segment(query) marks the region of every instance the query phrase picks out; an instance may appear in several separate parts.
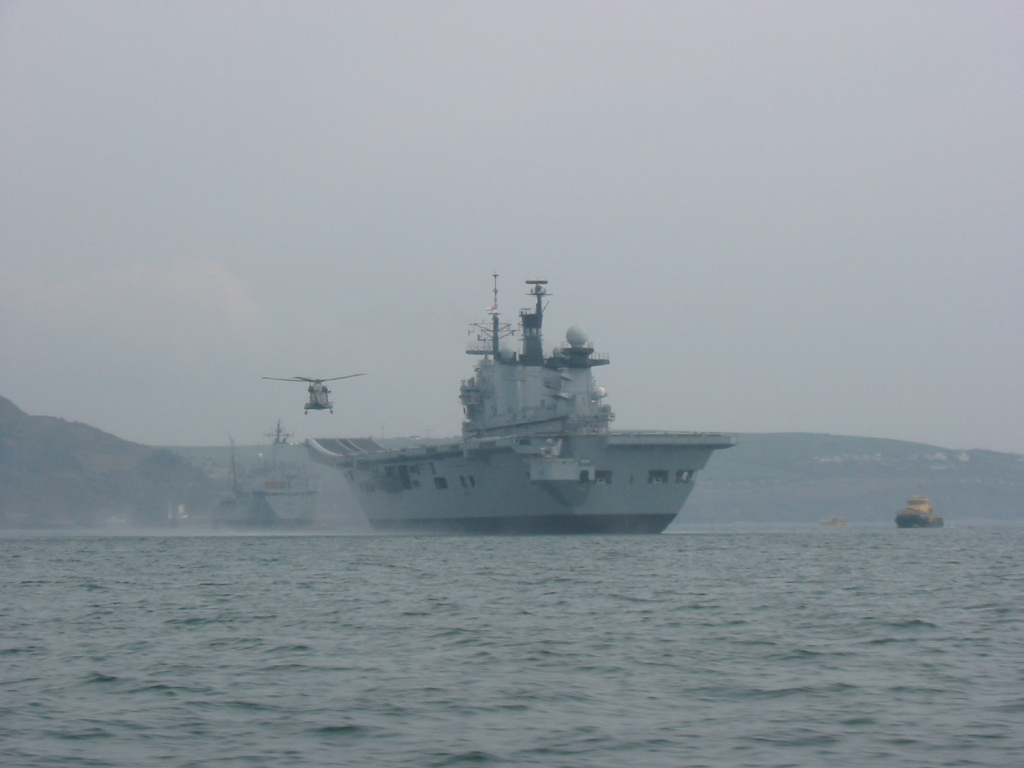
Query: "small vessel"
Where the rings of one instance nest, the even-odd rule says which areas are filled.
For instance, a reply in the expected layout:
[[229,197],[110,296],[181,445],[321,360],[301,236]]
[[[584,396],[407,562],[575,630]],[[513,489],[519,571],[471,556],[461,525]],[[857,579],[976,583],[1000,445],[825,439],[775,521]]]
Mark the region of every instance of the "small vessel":
[[232,495],[221,503],[214,523],[243,528],[291,529],[311,526],[319,491],[319,477],[300,464],[287,459],[286,454],[291,445],[288,441],[292,435],[284,431],[279,419],[275,431],[267,435],[272,441],[267,455],[261,452],[250,467],[238,467],[232,453]]
[[[375,530],[453,534],[659,534],[674,520],[692,490],[696,476],[714,451],[736,445],[736,436],[719,433],[662,431],[610,431],[614,416],[604,388],[596,385],[591,370],[609,363],[607,356],[596,353],[582,327],[570,326],[563,343],[545,356],[541,336],[547,280],[526,280],[534,306],[520,310],[518,329],[499,320],[497,274],[489,320],[472,325],[478,333],[466,352],[479,358],[472,376],[461,383],[460,398],[464,413],[461,441],[388,450],[372,438],[318,438],[305,441],[314,460],[341,471]],[[521,340],[519,352],[502,342],[519,332]]]
[[934,508],[927,497],[918,495],[910,498],[907,503],[907,507],[897,514],[895,520],[897,527],[902,528],[930,528],[943,527],[944,523],[943,518],[935,513]]
[[846,521],[839,517],[833,516],[824,519],[820,521],[821,525],[828,526],[843,526],[848,525]]

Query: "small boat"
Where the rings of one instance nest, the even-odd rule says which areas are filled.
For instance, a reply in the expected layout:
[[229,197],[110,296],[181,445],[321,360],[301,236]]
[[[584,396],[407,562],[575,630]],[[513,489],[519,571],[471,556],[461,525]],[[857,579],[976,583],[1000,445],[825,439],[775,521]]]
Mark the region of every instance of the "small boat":
[[821,525],[828,526],[843,526],[848,525],[846,521],[839,517],[834,516],[832,517],[826,518],[820,521]]
[[928,498],[923,496],[914,496],[908,500],[907,507],[897,514],[895,520],[897,527],[902,528],[934,528],[943,527],[944,523],[943,518],[936,513]]

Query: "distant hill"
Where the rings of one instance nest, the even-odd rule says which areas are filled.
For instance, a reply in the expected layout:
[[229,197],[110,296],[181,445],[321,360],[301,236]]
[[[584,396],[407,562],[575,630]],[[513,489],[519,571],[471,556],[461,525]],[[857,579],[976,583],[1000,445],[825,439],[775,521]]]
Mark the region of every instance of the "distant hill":
[[705,470],[699,473],[694,492],[677,523],[724,521],[811,521],[837,515],[851,522],[890,522],[909,496],[919,493],[927,495],[949,524],[962,519],[1024,519],[1024,456],[983,450],[950,450],[923,444],[885,439],[799,433],[741,434],[738,446],[714,454]]
[[0,528],[91,528],[111,524],[152,527],[167,525],[168,511],[182,505],[188,510],[209,507],[222,489],[174,452],[126,441],[87,425],[52,417],[27,415],[8,399],[0,397]]
[[[714,453],[706,469],[698,474],[695,490],[673,528],[684,529],[689,523],[815,521],[835,515],[852,522],[889,523],[911,494],[927,494],[950,526],[965,520],[1024,520],[1024,456],[983,450],[951,450],[912,442],[820,434],[741,434],[738,446]],[[267,446],[155,448],[125,441],[87,425],[45,416],[29,416],[0,396],[0,528],[96,527],[113,524],[150,527],[167,525],[168,509],[184,504],[192,521],[201,520],[230,489],[230,462],[252,463]],[[340,473],[313,463],[301,446],[289,448],[289,460],[308,462],[320,473],[322,490],[317,517],[322,527],[340,530],[366,530],[365,522]],[[411,439],[386,441],[395,446],[418,441]]]

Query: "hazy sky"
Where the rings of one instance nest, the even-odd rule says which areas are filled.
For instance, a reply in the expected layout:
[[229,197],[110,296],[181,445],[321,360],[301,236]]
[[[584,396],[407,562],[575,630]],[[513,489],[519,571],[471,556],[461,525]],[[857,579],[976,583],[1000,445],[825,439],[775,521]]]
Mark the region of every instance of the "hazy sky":
[[[1018,2],[332,2],[5,2],[0,7],[0,393],[28,413],[61,416],[149,445],[260,443],[278,418],[299,437],[347,435],[455,435],[461,426],[458,386],[476,359],[464,355],[468,324],[485,317],[497,271],[505,320],[528,304],[524,279],[548,278],[547,350],[578,322],[613,363],[596,371],[623,428],[825,432],[906,439],[948,447],[1024,451],[1024,4]],[[333,385],[336,413],[303,413],[304,385],[261,380],[261,376],[336,376],[360,371],[368,375]]]

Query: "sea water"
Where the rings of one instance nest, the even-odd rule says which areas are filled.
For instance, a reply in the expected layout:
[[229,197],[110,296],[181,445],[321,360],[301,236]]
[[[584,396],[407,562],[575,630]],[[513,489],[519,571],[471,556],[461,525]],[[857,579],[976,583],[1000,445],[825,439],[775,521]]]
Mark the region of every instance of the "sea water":
[[1024,527],[899,530],[894,527],[794,528],[715,528],[649,537],[151,536],[5,536],[0,539],[0,761],[6,766],[458,766],[1021,766],[1024,753]]

